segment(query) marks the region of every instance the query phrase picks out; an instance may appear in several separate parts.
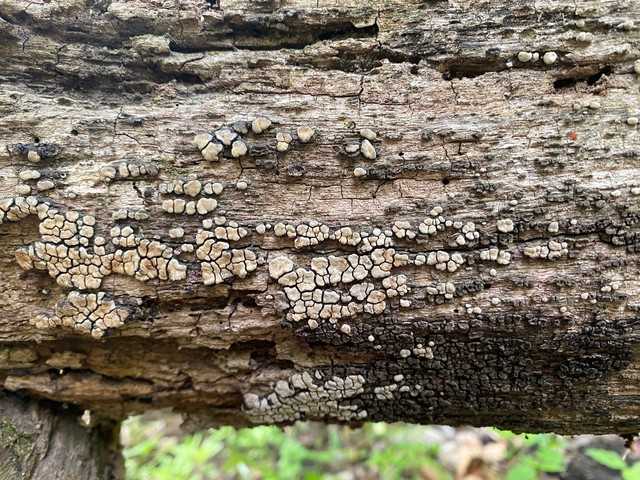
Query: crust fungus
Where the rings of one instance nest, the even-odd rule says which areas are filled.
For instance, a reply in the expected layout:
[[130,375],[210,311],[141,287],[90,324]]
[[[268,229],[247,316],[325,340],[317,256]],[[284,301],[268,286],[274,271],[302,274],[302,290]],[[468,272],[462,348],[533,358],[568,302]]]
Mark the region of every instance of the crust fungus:
[[231,155],[235,158],[237,158],[246,155],[248,151],[248,147],[246,143],[242,140],[237,140],[233,142],[231,149]]
[[367,175],[367,170],[361,167],[356,167],[353,171],[353,175],[356,177],[363,177]]
[[588,32],[582,32],[578,34],[577,34],[575,38],[577,42],[584,43],[592,43],[595,38],[595,37],[592,33]]
[[310,419],[331,419],[341,421],[361,420],[367,417],[367,412],[356,405],[343,404],[345,400],[358,395],[364,392],[365,378],[360,375],[349,375],[345,377],[334,376],[326,381],[320,372],[316,371],[314,375],[315,379],[307,372],[293,374],[286,380],[281,380],[277,382],[272,393],[266,396],[250,393],[244,394],[244,411],[251,420],[257,423],[282,423]]
[[372,141],[376,140],[377,136],[377,135],[373,130],[366,128],[361,130],[360,131],[360,136],[367,140]]
[[26,196],[30,194],[31,192],[31,187],[28,185],[21,184],[17,185],[15,190],[18,195],[22,196]]
[[283,152],[289,150],[289,144],[293,141],[293,137],[290,132],[284,131],[279,131],[276,135],[276,148],[279,152]]
[[200,230],[196,236],[196,243],[198,247],[196,251],[196,256],[200,262],[203,281],[205,285],[213,285],[222,283],[234,277],[244,278],[250,273],[256,270],[258,264],[256,255],[251,249],[232,249],[227,242],[216,241],[216,235],[212,232],[205,230]]
[[568,243],[552,239],[545,245],[541,245],[525,246],[523,250],[524,255],[531,258],[542,258],[550,260],[554,260],[568,254]]
[[153,164],[137,161],[125,161],[110,164],[101,168],[99,174],[107,183],[115,180],[132,179],[145,175],[148,176],[155,176],[158,172],[158,167]]
[[237,222],[229,222],[229,225],[225,227],[223,226],[217,226],[213,232],[215,237],[222,240],[227,240],[236,241],[246,237],[249,233],[247,229],[238,226]]
[[300,142],[304,143],[308,143],[315,134],[315,130],[307,126],[301,126],[299,127],[298,127],[296,132]]
[[531,61],[533,57],[533,53],[525,51],[522,51],[518,53],[517,57],[520,62],[526,63]]
[[494,261],[501,265],[508,265],[511,260],[511,254],[508,252],[494,247],[490,249],[480,251],[480,260],[489,261]]
[[304,247],[316,245],[329,237],[330,230],[328,226],[320,223],[312,219],[308,224],[302,223],[297,226],[295,231],[296,235],[294,242],[295,248],[304,248]]
[[361,143],[360,146],[360,150],[363,156],[368,159],[371,160],[375,160],[377,157],[377,153],[374,147],[368,139],[364,139]]
[[36,187],[38,191],[46,191],[55,188],[55,185],[53,181],[49,180],[41,180],[37,182]]
[[79,332],[89,334],[95,338],[101,338],[107,330],[120,327],[130,315],[129,310],[116,305],[114,301],[107,298],[103,292],[85,294],[77,291],[71,291],[66,299],[56,305],[53,314],[40,314],[31,321],[38,328],[70,327]]
[[259,115],[253,120],[251,124],[252,131],[257,134],[263,133],[265,131],[271,126],[272,122],[269,118],[263,115]]
[[222,128],[214,131],[215,138],[221,142],[224,146],[230,146],[234,140],[238,137],[238,134],[234,131],[228,128]]
[[498,231],[505,233],[508,233],[513,232],[514,228],[514,224],[512,220],[510,219],[499,219],[496,224]]
[[426,288],[427,294],[434,296],[438,295],[442,295],[446,299],[452,299],[454,295],[456,290],[455,286],[452,282],[440,281],[432,284]]
[[19,178],[23,181],[36,180],[40,178],[41,176],[40,172],[36,170],[24,170],[19,173]]
[[410,222],[406,221],[396,221],[392,227],[392,230],[396,237],[401,238],[407,238],[411,239],[415,238],[415,233],[412,229]]

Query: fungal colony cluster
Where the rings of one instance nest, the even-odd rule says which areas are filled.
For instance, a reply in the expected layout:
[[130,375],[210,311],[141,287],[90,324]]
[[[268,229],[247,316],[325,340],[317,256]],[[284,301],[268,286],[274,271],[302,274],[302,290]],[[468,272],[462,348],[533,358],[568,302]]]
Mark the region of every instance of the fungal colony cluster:
[[345,421],[361,420],[367,418],[367,411],[355,404],[348,403],[348,399],[364,392],[365,378],[360,375],[348,375],[344,377],[334,376],[326,381],[321,371],[316,371],[314,376],[306,372],[293,374],[288,380],[281,380],[277,381],[273,392],[265,397],[250,392],[244,396],[245,410],[252,420],[258,423],[280,423],[309,418],[329,418],[339,421]]
[[[31,244],[16,248],[15,256],[22,269],[47,271],[59,285],[72,291],[48,313],[42,313],[31,321],[38,328],[68,327],[98,338],[134,319],[132,304],[110,298],[102,289],[104,277],[118,273],[142,281],[156,280],[174,282],[198,279],[205,285],[216,285],[247,277],[264,264],[272,281],[263,294],[265,301],[284,306],[286,321],[310,332],[320,328],[333,329],[346,337],[362,331],[356,319],[384,313],[391,304],[404,308],[412,307],[412,298],[424,298],[447,303],[463,295],[451,274],[476,262],[490,262],[498,266],[508,266],[515,256],[553,260],[569,255],[570,244],[561,237],[563,228],[556,220],[549,223],[547,231],[554,237],[543,243],[533,240],[509,251],[495,247],[475,250],[485,235],[517,235],[519,224],[511,218],[498,218],[494,225],[478,227],[477,223],[446,218],[442,206],[435,205],[417,225],[404,219],[382,227],[356,228],[344,225],[336,228],[311,218],[297,222],[276,221],[247,225],[228,220],[218,208],[225,186],[222,182],[202,180],[196,175],[159,182],[157,189],[161,202],[142,208],[121,207],[111,214],[112,223],[71,210],[64,213],[48,199],[29,195],[34,188],[40,193],[56,187],[36,169],[20,170],[17,196],[0,200],[0,223],[18,221],[32,214],[38,217],[40,238]],[[277,382],[274,392],[264,397],[248,392],[244,398],[247,415],[258,422],[279,422],[308,417],[329,417],[344,421],[366,418],[367,411],[347,401],[362,392],[365,379],[359,375],[325,377],[322,372],[304,373]],[[269,117],[263,116],[195,135],[195,145],[207,162],[241,158],[265,147],[249,140],[252,136],[276,133],[266,147],[278,156],[301,144],[308,144],[317,132],[306,125],[293,130],[276,129]],[[103,166],[97,173],[104,183],[154,178],[162,172],[155,164],[141,161],[120,161]],[[191,230],[192,221],[168,228],[166,234],[147,237],[138,223],[160,214],[200,216],[201,228]],[[345,155],[376,161],[376,132],[362,128],[359,141],[347,141],[342,148]],[[420,386],[405,384],[399,374],[391,384],[375,387],[377,399],[389,399],[402,392],[417,392]],[[434,342],[418,343],[397,352],[399,358],[433,358]],[[38,163],[59,152],[54,149],[15,147],[14,151],[25,155],[30,162]],[[432,268],[433,282],[423,287],[412,286],[410,272],[418,268]],[[294,246],[291,254],[273,253],[258,246],[264,243]],[[428,248],[430,238],[446,234],[448,249]],[[332,253],[308,257],[309,249],[328,242]],[[464,311],[475,316],[482,311],[478,305],[465,304]],[[367,168],[355,167],[352,175],[366,178]],[[234,184],[240,191],[250,188],[242,179]],[[534,61],[532,56],[520,54],[519,61]],[[544,57],[545,63],[554,63],[549,51]],[[491,306],[500,304],[499,297],[492,297]],[[374,345],[377,339],[369,334],[366,340]],[[497,269],[489,268],[488,275],[497,276]],[[640,188],[633,187],[631,193],[640,195]],[[596,300],[583,292],[581,299]],[[234,249],[233,242],[243,242],[243,246]],[[303,265],[295,263],[305,257]]]

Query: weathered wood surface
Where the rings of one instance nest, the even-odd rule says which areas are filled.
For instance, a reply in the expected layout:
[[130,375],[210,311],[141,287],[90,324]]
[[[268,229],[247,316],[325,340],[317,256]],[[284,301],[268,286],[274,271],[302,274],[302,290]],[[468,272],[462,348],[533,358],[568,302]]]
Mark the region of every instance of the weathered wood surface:
[[[26,400],[15,395],[3,393],[0,398],[0,479],[5,480],[25,479],[76,480],[105,480],[122,477],[124,464],[119,448],[119,429],[114,427],[114,422],[91,428],[86,424],[82,424],[79,420],[81,413],[77,409],[46,402],[38,402],[34,400]],[[90,417],[85,416],[84,420],[90,424]]]
[[[0,381],[6,390],[90,409],[93,420],[117,419],[152,408],[171,407],[186,413],[192,428],[221,423],[240,425],[305,418],[347,421],[378,420],[499,426],[532,431],[619,433],[639,431],[638,210],[640,204],[639,135],[640,7],[635,1],[423,2],[223,1],[220,6],[194,1],[58,1],[31,3],[0,1],[0,198],[6,198],[0,241]],[[195,134],[231,126],[246,121],[248,153],[236,158],[226,146],[217,162],[206,161],[192,142]],[[233,277],[217,278],[207,236],[237,261]],[[216,199],[200,204],[206,215],[167,213],[169,199]],[[364,127],[374,132],[375,161],[345,150],[361,143]],[[167,185],[197,177],[204,190],[192,196],[167,192]],[[316,246],[301,238],[304,226],[327,225]],[[273,120],[266,132],[254,133],[251,123],[261,114]],[[289,149],[279,152],[276,134],[291,132]],[[334,232],[349,227],[352,241],[340,244]],[[306,144],[296,128],[307,126],[316,132]],[[247,234],[237,241],[218,238],[238,233],[232,221]],[[157,268],[143,258],[156,255],[168,260]],[[137,175],[141,164],[152,174]],[[332,270],[322,271],[330,255]]]

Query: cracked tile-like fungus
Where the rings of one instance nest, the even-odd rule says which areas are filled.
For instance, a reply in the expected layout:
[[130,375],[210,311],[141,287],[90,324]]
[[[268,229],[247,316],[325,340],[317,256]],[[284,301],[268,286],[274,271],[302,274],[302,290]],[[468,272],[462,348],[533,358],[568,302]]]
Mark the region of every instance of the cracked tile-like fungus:
[[351,403],[347,400],[364,392],[365,378],[360,375],[349,375],[345,377],[334,376],[326,379],[321,372],[316,371],[314,376],[306,372],[292,374],[287,380],[279,380],[276,384],[273,392],[265,396],[247,392],[244,396],[244,410],[252,421],[256,423],[288,423],[297,420],[310,420],[314,419],[323,420],[331,419],[341,421],[364,420],[367,416],[367,411]]

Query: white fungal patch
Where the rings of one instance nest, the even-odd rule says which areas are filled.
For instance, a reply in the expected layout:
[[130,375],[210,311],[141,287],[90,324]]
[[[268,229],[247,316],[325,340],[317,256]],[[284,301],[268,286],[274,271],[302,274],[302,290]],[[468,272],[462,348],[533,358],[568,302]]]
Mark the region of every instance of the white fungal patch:
[[263,115],[260,115],[253,120],[251,124],[252,131],[257,134],[263,133],[265,131],[271,126],[272,122],[269,118]]
[[188,202],[180,198],[164,200],[161,205],[161,208],[168,213],[194,215],[196,214],[205,215],[213,211],[217,208],[217,200],[208,197],[204,198],[201,198],[197,201],[190,201]]
[[530,52],[524,51],[520,51],[517,56],[518,60],[524,63],[530,62],[533,58],[533,54]]
[[367,175],[367,170],[361,167],[355,167],[353,171],[353,175],[356,177],[363,177]]
[[365,128],[365,129],[360,130],[360,136],[367,140],[372,141],[376,140],[377,136],[377,135],[373,130]]
[[137,238],[130,226],[111,228],[112,243],[121,248],[112,253],[106,253],[105,240],[101,237],[94,237],[95,216],[87,215],[81,218],[77,212],[71,211],[64,215],[60,214],[57,210],[37,201],[29,201],[41,220],[39,226],[42,241],[15,250],[16,259],[23,269],[47,270],[60,286],[79,290],[98,289],[104,277],[116,273],[133,276],[140,280],[155,278],[176,281],[186,278],[186,267],[173,258],[173,250],[156,242]]
[[524,255],[531,258],[541,258],[551,260],[555,260],[568,254],[568,243],[552,239],[547,242],[549,243],[542,245],[529,245],[524,247],[523,252]]
[[340,243],[344,245],[357,245],[361,242],[362,238],[359,232],[354,230],[350,227],[342,227],[332,233],[329,237],[332,240],[336,240]]
[[391,384],[389,385],[374,387],[374,393],[378,400],[391,400],[394,398],[393,393],[398,390],[398,384]]
[[368,139],[365,139],[361,142],[360,147],[360,151],[364,157],[370,160],[375,160],[377,157],[377,153],[374,147]]
[[209,133],[200,133],[195,136],[193,143],[199,150],[203,150],[213,139],[213,136]]
[[422,234],[429,235],[435,235],[439,231],[445,229],[445,219],[440,215],[443,211],[442,207],[437,206],[432,209],[430,213],[431,217],[427,217],[419,224],[418,229]]
[[233,142],[231,149],[231,155],[235,158],[237,158],[246,155],[248,151],[248,147],[247,143],[242,140],[237,140]]
[[196,212],[201,215],[205,215],[213,211],[217,208],[217,201],[212,198],[200,198],[196,204]]
[[434,341],[430,341],[427,346],[423,346],[423,344],[419,343],[411,350],[412,354],[418,357],[429,359],[434,359],[434,354],[433,349],[435,345]]
[[391,298],[398,296],[402,296],[408,293],[409,289],[407,283],[407,279],[405,275],[400,275],[396,276],[391,276],[387,277],[382,280],[382,284],[385,289],[386,297]]
[[435,266],[436,269],[442,271],[446,270],[452,273],[456,271],[464,262],[464,259],[461,254],[455,253],[450,256],[448,252],[444,251],[437,251],[435,252],[430,252],[427,257],[426,264]]
[[219,195],[222,193],[223,189],[224,188],[222,184],[217,182],[212,183],[208,183],[204,184],[203,190],[205,194],[210,195]]
[[250,273],[256,270],[258,264],[256,255],[251,249],[232,249],[228,243],[217,241],[213,232],[204,230],[200,230],[196,236],[196,243],[198,247],[196,250],[196,256],[200,263],[203,281],[205,285],[213,285],[222,283],[235,277],[240,278],[245,278]]
[[508,252],[494,247],[489,249],[480,251],[480,260],[487,261],[494,261],[501,265],[508,265],[511,260],[511,254]]
[[139,221],[149,219],[149,214],[143,209],[134,209],[122,208],[112,213],[112,220],[119,220],[130,219]]
[[577,42],[583,43],[587,44],[592,42],[596,38],[595,37],[592,33],[588,32],[579,32],[581,33],[577,34],[575,38]]
[[353,155],[360,151],[360,144],[356,143],[348,143],[344,145],[344,149],[347,154]]
[[392,232],[384,232],[378,228],[374,228],[371,233],[365,232],[364,231],[360,233],[362,239],[358,247],[358,251],[365,253],[370,252],[378,247],[389,247],[393,245]]
[[392,231],[396,237],[401,238],[407,238],[411,239],[415,238],[415,232],[412,231],[412,227],[409,221],[396,221],[392,227]]
[[193,197],[199,195],[202,189],[202,185],[200,181],[196,179],[192,180],[188,180],[182,187],[184,194]]
[[35,163],[39,163],[42,159],[41,157],[36,150],[30,150],[27,154],[27,160],[30,162]]
[[468,240],[469,241],[474,241],[479,239],[480,235],[476,230],[475,223],[471,222],[466,223],[461,229],[461,233],[456,237],[456,243],[461,246],[466,244]]
[[480,314],[482,313],[482,309],[480,307],[471,305],[472,304],[466,304],[465,306],[467,314]]
[[28,185],[22,184],[18,184],[15,189],[16,193],[20,196],[26,196],[30,194],[31,192],[31,187]]
[[158,173],[158,168],[155,164],[138,161],[125,161],[123,162],[115,162],[101,168],[99,174],[103,179],[107,183],[118,180],[126,180],[135,179],[142,176],[156,176]]
[[299,127],[298,127],[296,132],[300,142],[304,143],[308,143],[315,134],[315,130],[307,126],[301,126]]
[[215,131],[214,135],[216,139],[226,146],[230,146],[234,140],[238,137],[237,133],[229,128],[222,128]]
[[224,240],[236,241],[246,237],[249,233],[247,229],[238,226],[237,222],[230,222],[228,226],[217,226],[213,232],[215,237],[219,239]]
[[284,423],[299,420],[326,420],[346,421],[361,420],[367,417],[367,412],[356,405],[349,404],[346,400],[364,392],[365,378],[360,375],[349,375],[345,377],[334,376],[326,381],[320,372],[316,370],[314,378],[307,372],[293,374],[286,380],[280,380],[276,384],[273,392],[265,397],[251,392],[244,395],[244,410],[250,420],[258,424],[271,423]]
[[169,230],[169,234],[170,238],[175,239],[179,239],[183,237],[185,233],[183,228],[179,227],[176,227]]
[[270,261],[268,266],[269,274],[273,279],[278,280],[284,275],[293,271],[294,267],[293,261],[288,258],[289,257],[282,256],[274,258]]
[[295,231],[296,235],[294,242],[295,248],[302,248],[315,245],[328,239],[330,231],[329,227],[314,220],[311,220],[308,224],[302,223],[297,226]]
[[248,188],[248,184],[246,181],[242,180],[241,180],[236,183],[236,188],[239,190],[243,191],[247,189]]
[[219,154],[223,151],[224,147],[222,144],[215,141],[211,141],[207,146],[202,149],[201,153],[204,159],[208,161],[215,162],[219,161]]
[[543,61],[546,65],[550,65],[554,64],[557,60],[558,56],[555,52],[551,51],[552,52],[546,52],[543,57]]
[[631,116],[626,119],[626,123],[631,126],[639,125],[638,124],[639,122],[639,118],[635,116]]
[[276,148],[279,152],[283,152],[289,150],[289,144],[293,141],[293,137],[291,133],[287,131],[278,131],[276,134]]
[[49,180],[41,180],[37,182],[36,187],[38,191],[46,191],[55,188],[55,184],[53,181]]
[[513,231],[514,229],[514,224],[512,220],[510,219],[499,219],[496,224],[498,231],[505,233],[509,233]]
[[[291,310],[286,314],[289,320],[297,322],[311,319],[317,323],[323,320],[335,325],[340,319],[353,316],[364,312],[378,315],[386,309],[386,297],[406,294],[409,290],[404,276],[390,276],[390,271],[393,266],[395,251],[391,249],[375,249],[368,255],[351,254],[345,257],[332,256],[314,258],[311,262],[311,269],[295,268],[293,262],[288,257],[277,257],[269,262],[269,274],[282,286]],[[372,283],[362,282],[368,276],[375,278],[383,278],[383,290],[377,289]],[[354,283],[347,293],[325,287],[332,285],[345,284]]]
[[443,281],[439,281],[433,283],[426,288],[427,294],[434,296],[439,295],[443,296],[447,299],[452,299],[454,295],[456,290],[455,285],[451,282]]
[[36,170],[24,170],[19,173],[19,177],[22,181],[26,181],[35,180],[39,179],[41,176],[40,172]]
[[73,291],[68,294],[67,298],[56,305],[53,314],[40,314],[30,322],[38,328],[69,327],[81,333],[90,334],[95,338],[101,338],[108,329],[114,329],[122,326],[131,313],[127,309],[117,306],[114,301],[107,298],[103,292],[86,294],[77,291]]

